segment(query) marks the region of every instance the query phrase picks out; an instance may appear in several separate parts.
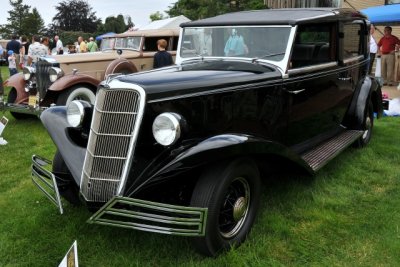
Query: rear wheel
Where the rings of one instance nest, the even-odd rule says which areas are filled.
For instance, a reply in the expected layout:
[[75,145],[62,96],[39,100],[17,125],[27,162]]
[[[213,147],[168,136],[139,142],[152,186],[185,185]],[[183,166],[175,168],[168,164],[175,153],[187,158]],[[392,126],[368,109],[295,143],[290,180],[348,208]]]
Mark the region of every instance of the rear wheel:
[[[35,117],[37,116],[28,114],[15,112],[10,111],[11,115],[16,119],[26,119],[37,118]],[[12,88],[9,93],[7,100],[7,103],[10,104],[14,104],[17,98],[17,92],[15,88]]]
[[374,120],[373,105],[371,101],[368,101],[366,105],[362,128],[363,132],[362,136],[354,143],[354,146],[358,148],[364,147],[370,142],[372,135],[373,124]]
[[194,190],[191,202],[191,206],[196,207],[204,207],[208,208],[208,212],[204,237],[199,237],[193,238],[192,242],[195,249],[202,254],[209,256],[215,256],[220,252],[228,249],[232,246],[238,245],[245,240],[251,228],[256,216],[258,209],[260,197],[260,181],[258,168],[252,160],[246,159],[240,159],[227,164],[222,164],[213,167],[205,171],[201,176]]
[[53,172],[56,177],[57,185],[60,195],[73,205],[78,205],[81,203],[79,199],[79,189],[74,180],[58,149],[53,159]]
[[95,103],[95,96],[94,92],[90,89],[86,87],[82,86],[75,86],[71,88],[61,92],[57,100],[57,105],[68,105],[71,101],[76,100],[83,100],[93,104]]

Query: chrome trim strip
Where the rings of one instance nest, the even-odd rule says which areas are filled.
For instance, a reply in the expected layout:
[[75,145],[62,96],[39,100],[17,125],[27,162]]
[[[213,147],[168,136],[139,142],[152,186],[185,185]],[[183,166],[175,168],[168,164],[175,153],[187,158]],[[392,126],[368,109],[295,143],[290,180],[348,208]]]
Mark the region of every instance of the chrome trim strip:
[[288,70],[288,74],[291,75],[297,74],[306,73],[319,70],[323,70],[330,67],[334,67],[338,66],[338,63],[336,62],[327,62],[329,63],[325,63],[308,66],[300,68],[297,68]]
[[[206,227],[208,209],[206,208],[181,206],[155,202],[125,197],[116,196],[108,202],[99,210],[89,218],[88,223],[92,223],[138,230],[144,231],[183,236],[204,236]],[[120,203],[124,208],[117,207]]]
[[[187,94],[177,95],[179,96],[168,97],[151,100],[150,100],[146,103],[154,103],[172,100],[181,99],[200,96],[213,95],[220,93],[233,92],[238,91],[247,90],[250,88],[248,84],[244,85],[243,85],[226,88],[211,90],[200,92]],[[260,88],[264,86],[274,85],[278,84],[281,85],[283,80],[279,79],[277,80],[269,80],[265,82],[262,82],[258,84],[252,84],[251,89],[255,89]]]
[[63,214],[63,209],[60,195],[58,189],[56,180],[54,174],[45,168],[45,166],[52,166],[52,161],[46,159],[36,155],[33,155],[32,158],[31,173],[31,177],[33,182],[45,195],[49,200],[59,208],[60,214]]
[[343,63],[346,64],[354,62],[357,62],[365,58],[364,57],[363,55],[359,55],[359,56],[348,58],[343,60]]

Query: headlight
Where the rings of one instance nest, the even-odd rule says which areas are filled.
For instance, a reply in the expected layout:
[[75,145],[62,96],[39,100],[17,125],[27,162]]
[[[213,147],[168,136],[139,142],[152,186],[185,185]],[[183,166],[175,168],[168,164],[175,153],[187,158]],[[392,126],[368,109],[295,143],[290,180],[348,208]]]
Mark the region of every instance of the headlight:
[[30,79],[35,72],[35,68],[31,67],[24,67],[23,70],[23,77],[25,81],[26,79],[26,81]]
[[180,122],[181,118],[179,114],[173,113],[162,113],[156,117],[153,123],[152,128],[153,135],[156,141],[160,144],[164,146],[168,146],[175,143],[180,137],[181,133],[181,127]]
[[52,67],[49,71],[49,78],[51,82],[55,82],[58,79],[63,76],[63,72],[62,69],[56,67]]
[[71,101],[67,107],[67,120],[70,126],[75,127],[81,126],[82,123],[84,118],[85,112],[84,105],[78,100],[73,100],[75,101]]

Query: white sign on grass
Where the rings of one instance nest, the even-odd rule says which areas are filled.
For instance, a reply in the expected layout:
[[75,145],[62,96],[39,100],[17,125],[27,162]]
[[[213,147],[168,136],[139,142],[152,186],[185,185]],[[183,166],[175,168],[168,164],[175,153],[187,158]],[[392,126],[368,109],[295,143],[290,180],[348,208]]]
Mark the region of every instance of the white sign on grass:
[[61,262],[58,267],[79,267],[78,262],[77,243],[76,239],[73,244]]

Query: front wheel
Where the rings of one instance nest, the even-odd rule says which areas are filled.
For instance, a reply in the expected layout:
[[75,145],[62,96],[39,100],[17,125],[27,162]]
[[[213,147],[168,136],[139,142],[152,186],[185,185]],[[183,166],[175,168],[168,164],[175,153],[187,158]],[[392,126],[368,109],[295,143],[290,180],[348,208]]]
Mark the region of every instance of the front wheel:
[[373,124],[374,120],[373,105],[371,101],[368,101],[366,105],[362,128],[363,132],[362,136],[354,143],[354,146],[358,148],[364,147],[370,142],[372,135]]
[[67,105],[74,100],[83,100],[93,104],[95,103],[95,96],[94,92],[90,89],[86,87],[80,86],[75,86],[71,88],[61,92],[57,100],[57,105]]
[[258,209],[260,198],[260,180],[258,168],[252,160],[248,159],[239,159],[227,164],[221,164],[208,169],[201,176],[195,187],[191,201],[191,206],[196,207],[204,207],[208,208],[208,213],[206,223],[206,228],[204,237],[199,237],[193,238],[192,242],[195,249],[202,254],[209,256],[214,256],[222,251],[238,245],[245,240],[254,222]]

